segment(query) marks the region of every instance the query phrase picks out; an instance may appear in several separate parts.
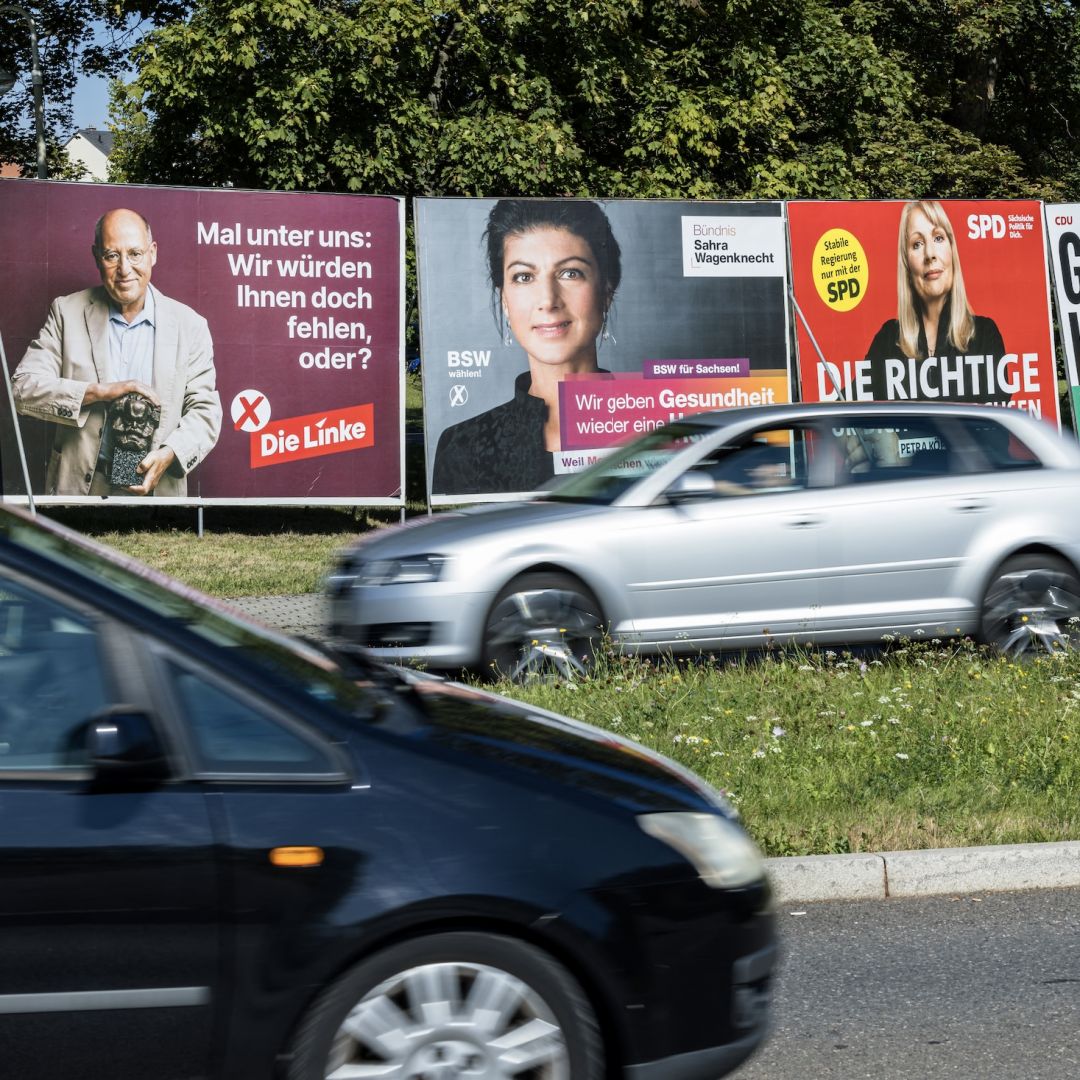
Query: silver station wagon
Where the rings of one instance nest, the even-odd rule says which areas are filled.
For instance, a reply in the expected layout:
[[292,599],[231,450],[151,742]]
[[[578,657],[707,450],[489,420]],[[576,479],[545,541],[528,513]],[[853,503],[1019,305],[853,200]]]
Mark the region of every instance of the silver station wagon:
[[1065,648],[1080,603],[1080,446],[1047,423],[1012,409],[915,403],[861,404],[790,405],[702,414],[676,421],[627,444],[527,502],[486,505],[428,516],[364,535],[343,552],[327,581],[332,635],[370,648],[383,658],[441,669],[473,668],[518,678],[550,668],[567,675],[585,666],[605,633],[618,648],[648,655],[752,649],[775,643],[830,645],[875,643],[892,637],[972,635],[1012,655]]

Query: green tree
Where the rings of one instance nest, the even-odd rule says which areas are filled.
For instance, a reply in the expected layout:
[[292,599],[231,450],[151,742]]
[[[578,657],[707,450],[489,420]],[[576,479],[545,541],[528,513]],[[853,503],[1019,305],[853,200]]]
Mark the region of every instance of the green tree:
[[[35,19],[43,78],[46,136],[50,160],[49,176],[71,175],[59,149],[73,131],[72,97],[79,74],[116,76],[126,68],[132,44],[150,27],[151,21],[170,22],[181,18],[189,8],[185,0],[20,0],[18,4]],[[36,176],[36,131],[31,81],[31,52],[27,24],[17,13],[0,12],[0,68],[20,76],[15,88],[0,100],[0,161],[22,164],[25,175]]]
[[1080,191],[1075,135],[1080,125],[1080,13],[1072,0],[449,0],[195,0],[190,18],[163,24],[133,51],[137,77],[115,91],[117,180],[436,195],[508,194],[673,197],[1076,196]]

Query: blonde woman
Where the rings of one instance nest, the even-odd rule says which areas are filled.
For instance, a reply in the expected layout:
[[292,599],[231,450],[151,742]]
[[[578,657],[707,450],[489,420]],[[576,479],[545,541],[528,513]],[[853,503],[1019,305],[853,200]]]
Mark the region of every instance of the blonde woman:
[[[992,318],[973,314],[967,296],[953,229],[944,208],[937,201],[923,200],[906,203],[899,222],[897,279],[898,317],[887,321],[873,339],[866,357],[869,362],[874,400],[923,399],[975,402],[1008,402],[1010,395],[998,386],[996,363],[1006,352],[1002,337]],[[980,363],[968,360],[976,356],[991,358]],[[929,358],[939,361],[920,370]]]

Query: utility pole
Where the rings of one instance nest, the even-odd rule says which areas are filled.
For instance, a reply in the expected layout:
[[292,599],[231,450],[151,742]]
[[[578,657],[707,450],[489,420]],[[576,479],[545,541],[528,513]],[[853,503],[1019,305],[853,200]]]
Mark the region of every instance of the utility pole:
[[[31,76],[37,139],[37,175],[39,179],[47,179],[46,151],[44,121],[44,108],[43,77],[41,68],[36,25],[33,15],[26,8],[13,4],[2,4],[0,8],[0,14],[13,14],[22,18],[28,27],[32,61]],[[0,97],[13,87],[15,80],[14,73],[0,72]]]

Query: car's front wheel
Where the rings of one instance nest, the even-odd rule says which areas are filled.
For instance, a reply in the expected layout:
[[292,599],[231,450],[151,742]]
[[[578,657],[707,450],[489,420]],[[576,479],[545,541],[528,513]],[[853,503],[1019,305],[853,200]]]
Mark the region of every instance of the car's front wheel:
[[602,634],[603,621],[598,601],[588,589],[569,575],[557,573],[530,573],[511,581],[497,596],[486,619],[483,648],[485,675],[520,682],[532,677],[554,674],[567,678],[586,673]]
[[1080,580],[1070,565],[1058,556],[1033,554],[1012,557],[1004,562],[994,574],[987,588],[982,606],[981,629],[983,641],[1014,660],[1053,653],[1080,644]]
[[402,942],[361,962],[317,1000],[296,1033],[288,1064],[287,1080],[372,1080],[389,1077],[410,1080],[597,1080],[603,1075],[602,1041],[592,1008],[576,981],[565,968],[539,949],[506,936],[453,931]]

